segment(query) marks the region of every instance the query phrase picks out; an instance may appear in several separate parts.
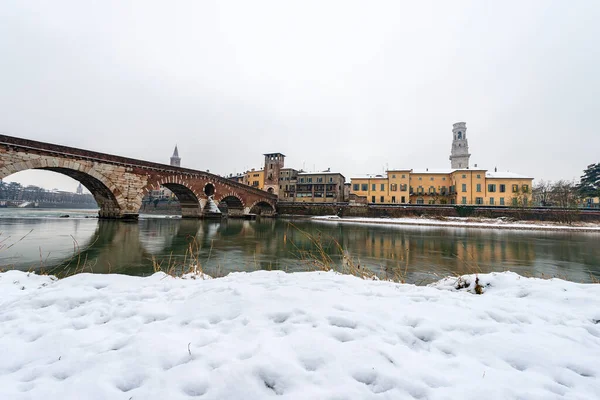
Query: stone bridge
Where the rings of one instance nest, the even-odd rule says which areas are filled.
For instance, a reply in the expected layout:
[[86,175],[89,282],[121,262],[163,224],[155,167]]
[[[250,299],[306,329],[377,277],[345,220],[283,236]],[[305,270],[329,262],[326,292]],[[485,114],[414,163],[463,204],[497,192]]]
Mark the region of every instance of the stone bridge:
[[200,218],[205,215],[205,206],[210,198],[217,204],[226,204],[229,215],[255,214],[274,214],[277,196],[266,192],[210,173],[140,160],[128,158],[59,145],[0,135],[0,180],[12,174],[29,169],[41,169],[57,172],[68,176],[82,183],[93,195],[100,209],[99,218],[128,219],[137,218],[142,202],[142,198],[149,192],[164,186],[176,195],[181,205],[182,218]]

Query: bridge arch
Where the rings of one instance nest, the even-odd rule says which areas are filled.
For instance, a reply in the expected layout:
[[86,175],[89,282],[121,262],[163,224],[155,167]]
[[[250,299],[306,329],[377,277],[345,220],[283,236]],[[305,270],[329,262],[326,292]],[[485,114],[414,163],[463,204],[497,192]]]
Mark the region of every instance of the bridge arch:
[[165,179],[153,184],[151,184],[144,190],[148,192],[151,190],[159,190],[161,185],[162,186],[170,190],[177,198],[181,207],[182,218],[200,218],[202,214],[202,205],[200,201],[202,197],[196,192],[192,186],[188,185],[185,181],[173,178],[169,179]]
[[230,216],[235,215],[244,215],[245,204],[241,197],[234,193],[229,193],[222,196],[216,201],[220,210]]
[[273,204],[264,200],[258,200],[253,203],[249,209],[249,212],[253,214],[259,215],[270,216],[275,215],[275,208]]
[[56,162],[52,163],[48,163],[46,159],[40,158],[24,162],[17,162],[4,165],[0,170],[0,179],[3,179],[15,173],[33,169],[50,171],[62,174],[70,177],[78,181],[91,192],[99,208],[99,218],[117,218],[122,215],[122,211],[125,207],[120,203],[118,197],[120,193],[115,184],[108,178],[94,169],[84,168],[81,164],[69,162],[60,163]]

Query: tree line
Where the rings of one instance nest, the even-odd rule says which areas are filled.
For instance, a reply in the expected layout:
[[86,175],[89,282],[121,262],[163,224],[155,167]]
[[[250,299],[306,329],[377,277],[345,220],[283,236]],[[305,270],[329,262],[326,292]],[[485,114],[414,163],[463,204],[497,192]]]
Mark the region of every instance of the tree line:
[[[588,165],[584,172],[579,182],[565,180],[551,181],[540,180],[533,185],[533,200],[535,204],[542,206],[567,208],[582,207],[586,207],[592,204],[597,206],[600,195],[600,163]],[[594,203],[589,203],[591,199],[596,199]]]
[[16,182],[7,183],[0,180],[0,201],[13,202],[20,202],[57,203],[65,203],[84,204],[95,205],[96,202],[91,194],[79,194],[68,192],[55,190],[49,190],[33,185],[24,186]]

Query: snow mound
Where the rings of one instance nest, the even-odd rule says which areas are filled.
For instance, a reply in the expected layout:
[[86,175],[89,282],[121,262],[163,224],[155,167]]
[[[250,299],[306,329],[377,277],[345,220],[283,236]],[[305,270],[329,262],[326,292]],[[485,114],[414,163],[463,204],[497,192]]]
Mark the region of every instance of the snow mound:
[[338,216],[336,215],[327,215],[325,216],[315,216],[311,217],[311,219],[322,220],[338,220],[342,219]]
[[0,275],[0,399],[265,399],[279,396],[284,399],[514,399],[600,399],[600,285],[525,278],[513,273],[478,274],[484,295],[468,293],[475,276],[462,277],[470,284],[458,289],[454,277],[426,287],[360,279],[351,276],[322,272],[298,273],[269,272],[235,273],[219,279],[177,279],[160,272],[146,278],[117,275],[81,274],[57,281],[47,277],[13,271]]

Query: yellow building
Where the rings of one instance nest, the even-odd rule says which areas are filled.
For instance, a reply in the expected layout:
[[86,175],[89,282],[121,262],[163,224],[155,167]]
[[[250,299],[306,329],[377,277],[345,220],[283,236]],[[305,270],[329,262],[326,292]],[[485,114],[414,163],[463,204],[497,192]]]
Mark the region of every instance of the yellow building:
[[366,198],[368,203],[379,204],[450,204],[506,206],[526,206],[531,204],[532,195],[531,190],[533,178],[523,176],[509,172],[489,172],[484,169],[457,169],[455,170],[389,170],[386,175],[375,175],[363,177],[351,178],[351,193]]
[[354,194],[361,197],[365,197],[369,203],[394,204],[404,204],[409,203],[410,190],[409,179],[411,169],[404,170],[389,170],[387,175],[372,175],[355,178],[351,178],[350,193]]
[[474,169],[469,168],[470,156],[467,137],[467,129],[465,121],[453,124],[451,154],[449,158],[451,162],[451,169],[443,170],[420,170],[406,169],[388,170],[386,175],[374,175],[363,177],[351,178],[351,194],[364,199],[370,204],[452,204],[506,206],[526,206],[532,203],[532,178],[509,172],[489,172],[484,169],[478,169],[476,163]]
[[244,174],[243,183],[250,186],[263,190],[264,186],[264,170],[260,169],[260,170],[251,169],[251,170],[245,172]]

